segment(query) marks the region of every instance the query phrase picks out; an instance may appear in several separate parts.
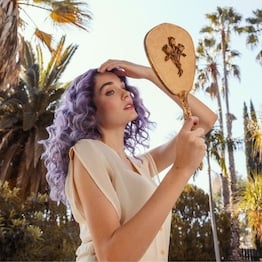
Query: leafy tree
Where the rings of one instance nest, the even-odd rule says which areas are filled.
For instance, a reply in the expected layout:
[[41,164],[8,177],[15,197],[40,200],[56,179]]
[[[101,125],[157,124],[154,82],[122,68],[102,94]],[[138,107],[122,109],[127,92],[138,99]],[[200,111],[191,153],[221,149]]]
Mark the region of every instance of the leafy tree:
[[260,123],[252,121],[251,122],[249,126],[249,130],[251,131],[252,151],[252,155],[254,159],[255,164],[254,166],[256,170],[257,173],[261,173],[262,163],[262,132]]
[[59,82],[59,79],[66,68],[72,56],[78,47],[73,45],[64,48],[65,37],[62,37],[56,48],[51,54],[50,60],[45,69],[42,50],[38,45],[37,50],[37,60],[29,42],[23,41],[21,63],[22,69],[18,86],[5,90],[0,93],[0,134],[1,138],[0,149],[0,180],[5,181],[9,181],[12,186],[16,186],[21,188],[23,197],[39,192],[43,193],[47,192],[47,186],[45,178],[46,171],[41,156],[43,148],[38,142],[47,137],[46,127],[52,123],[56,105],[68,84]]
[[262,205],[261,201],[262,197],[262,133],[259,121],[257,118],[256,113],[252,101],[250,101],[250,113],[248,113],[247,107],[244,102],[244,124],[245,144],[247,167],[247,171],[248,177],[244,189],[240,192],[242,193],[239,202],[239,212],[243,214],[247,221],[247,226],[251,228],[255,245],[258,250],[262,250],[262,212],[261,214]]
[[256,112],[253,105],[252,101],[250,101],[250,111],[249,113],[246,105],[244,102],[244,127],[245,145],[246,159],[246,163],[247,173],[250,178],[253,178],[253,175],[260,174],[262,174],[262,132],[260,127],[259,126],[259,120],[257,119]]
[[[208,195],[202,190],[192,185],[187,185],[184,190],[173,209],[172,214],[171,234],[169,256],[169,261],[215,261],[215,256],[211,228]],[[226,215],[222,213],[219,213],[217,209],[215,209],[215,213],[217,224],[218,237],[219,241],[221,257],[223,259],[228,259],[230,254],[230,221]]]
[[247,226],[252,229],[254,243],[257,249],[261,251],[262,249],[262,177],[261,173],[256,175],[254,173],[252,179],[250,178],[246,181],[245,186],[242,191],[237,211],[245,217],[247,218]]
[[251,133],[249,129],[248,128],[248,124],[250,123],[250,119],[248,109],[246,103],[244,103],[243,113],[244,125],[244,131],[245,149],[246,161],[246,165],[247,175],[248,173],[251,177],[252,176],[253,164],[253,160],[251,156],[252,148],[252,143],[250,143],[251,139]]
[[50,203],[46,194],[33,195],[24,200],[20,198],[20,188],[10,188],[7,182],[0,184],[0,261],[71,261],[75,260],[75,248],[79,245],[78,228],[77,224],[68,213],[64,205],[58,205],[54,202]]

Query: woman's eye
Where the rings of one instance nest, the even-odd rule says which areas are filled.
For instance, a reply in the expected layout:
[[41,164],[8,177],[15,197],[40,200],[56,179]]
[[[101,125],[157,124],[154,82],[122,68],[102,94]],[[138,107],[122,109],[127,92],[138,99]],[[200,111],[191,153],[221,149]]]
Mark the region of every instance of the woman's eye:
[[113,90],[108,90],[105,94],[107,95],[105,96],[110,96],[114,94],[116,92]]

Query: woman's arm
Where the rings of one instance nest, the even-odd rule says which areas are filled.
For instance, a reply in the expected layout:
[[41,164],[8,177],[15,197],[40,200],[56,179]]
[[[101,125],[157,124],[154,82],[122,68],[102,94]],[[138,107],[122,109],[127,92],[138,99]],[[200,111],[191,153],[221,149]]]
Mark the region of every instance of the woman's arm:
[[176,201],[183,190],[185,185],[201,161],[205,152],[206,148],[204,141],[202,138],[204,132],[202,128],[192,129],[197,119],[193,117],[185,121],[184,125],[178,134],[176,148],[181,152],[176,158],[175,162],[151,197],[141,209],[128,221],[125,224],[121,225],[116,211],[112,205],[97,186],[79,160],[75,154],[74,161],[74,180],[81,203],[83,207],[88,227],[94,241],[95,250],[99,261],[137,261],[142,257],[159,230]]

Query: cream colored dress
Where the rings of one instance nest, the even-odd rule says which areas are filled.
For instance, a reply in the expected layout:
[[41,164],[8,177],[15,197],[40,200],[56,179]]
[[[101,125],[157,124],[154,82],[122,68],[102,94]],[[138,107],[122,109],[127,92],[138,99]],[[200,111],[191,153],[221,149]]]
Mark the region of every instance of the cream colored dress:
[[[142,162],[134,158],[130,158],[130,160],[138,172],[129,170],[114,150],[102,142],[97,140],[85,139],[81,139],[70,151],[70,158],[69,171],[66,180],[66,195],[69,201],[75,220],[79,223],[81,244],[76,253],[77,261],[97,261],[93,244],[92,237],[89,232],[84,215],[83,208],[80,203],[74,182],[73,164],[72,157],[74,152],[80,160],[97,185],[115,209],[119,217],[120,224],[124,224],[140,210],[153,193],[157,186],[152,178],[158,173],[154,162],[150,154],[148,153],[141,156]],[[168,254],[171,217],[170,213],[165,222],[140,261],[146,261],[150,262],[157,261],[168,261]]]

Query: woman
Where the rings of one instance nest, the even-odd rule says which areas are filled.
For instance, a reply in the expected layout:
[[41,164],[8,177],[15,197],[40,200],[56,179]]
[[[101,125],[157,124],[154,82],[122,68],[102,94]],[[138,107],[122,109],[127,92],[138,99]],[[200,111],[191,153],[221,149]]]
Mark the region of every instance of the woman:
[[[165,91],[163,87],[151,68],[125,61],[113,60],[108,60],[97,69],[92,69],[77,78],[64,94],[62,103],[56,112],[53,125],[48,128],[49,138],[44,143],[46,149],[44,157],[48,171],[47,178],[51,190],[50,195],[55,200],[70,204],[73,214],[80,227],[80,237],[82,242],[77,251],[77,261],[167,261],[169,241],[171,210],[190,177],[199,166],[205,153],[206,147],[203,137],[210,129],[216,120],[216,115],[196,98],[190,95],[189,100],[193,115],[190,119],[186,120],[179,133],[167,143],[153,149],[146,153],[135,157],[135,147],[141,145],[145,146],[148,140],[149,114],[139,97],[137,89],[128,85],[126,77],[147,79]],[[153,182],[153,177],[170,165],[169,171],[158,186]],[[177,102],[176,96],[169,96]]]

